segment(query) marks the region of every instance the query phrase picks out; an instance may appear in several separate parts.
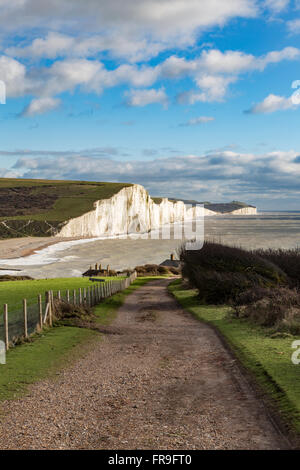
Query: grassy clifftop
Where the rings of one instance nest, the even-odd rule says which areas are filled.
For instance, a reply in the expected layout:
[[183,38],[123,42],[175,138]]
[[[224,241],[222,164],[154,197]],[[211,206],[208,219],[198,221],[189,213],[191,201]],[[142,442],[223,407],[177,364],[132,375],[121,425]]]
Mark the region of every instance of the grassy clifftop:
[[97,200],[110,198],[124,187],[132,186],[127,183],[90,182],[78,181],[66,181],[27,179],[16,179],[0,178],[0,238],[6,238],[26,236],[30,235],[35,236],[48,236],[53,235],[58,228],[67,220],[81,215],[93,209],[93,203]]

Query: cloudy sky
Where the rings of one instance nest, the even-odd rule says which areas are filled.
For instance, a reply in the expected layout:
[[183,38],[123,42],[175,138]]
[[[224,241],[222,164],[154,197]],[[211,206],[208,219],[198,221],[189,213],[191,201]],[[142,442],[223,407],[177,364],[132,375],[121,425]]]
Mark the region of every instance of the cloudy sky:
[[143,184],[153,195],[216,201],[238,199],[257,205],[261,209],[300,209],[300,0],[109,0],[0,0],[0,102],[3,101],[3,82],[6,88],[6,104],[0,104],[0,176],[133,182]]

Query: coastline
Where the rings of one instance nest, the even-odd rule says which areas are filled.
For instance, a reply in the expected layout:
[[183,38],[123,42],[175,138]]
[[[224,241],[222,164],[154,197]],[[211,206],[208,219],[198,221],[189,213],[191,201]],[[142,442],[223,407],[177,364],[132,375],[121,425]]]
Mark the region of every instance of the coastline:
[[0,240],[0,259],[15,259],[20,258],[27,257],[33,254],[37,251],[39,251],[57,243],[78,240],[91,237],[22,237],[18,238],[12,238],[8,239]]

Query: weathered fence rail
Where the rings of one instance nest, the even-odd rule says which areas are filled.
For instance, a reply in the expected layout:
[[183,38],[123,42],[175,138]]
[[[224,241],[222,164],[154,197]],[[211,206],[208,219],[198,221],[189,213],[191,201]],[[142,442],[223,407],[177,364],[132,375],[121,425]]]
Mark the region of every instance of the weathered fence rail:
[[55,314],[54,299],[59,299],[75,305],[85,305],[92,307],[98,304],[104,299],[113,295],[127,288],[138,277],[135,271],[132,274],[124,279],[119,279],[96,283],[92,286],[70,290],[57,290],[55,291],[51,290],[37,296],[36,301],[23,299],[22,309],[10,311],[8,304],[4,304],[3,311],[3,318],[0,327],[0,337],[5,343],[6,350],[8,350],[11,344],[15,343],[22,338],[27,339],[29,335],[36,331],[41,331],[44,325],[52,326]]

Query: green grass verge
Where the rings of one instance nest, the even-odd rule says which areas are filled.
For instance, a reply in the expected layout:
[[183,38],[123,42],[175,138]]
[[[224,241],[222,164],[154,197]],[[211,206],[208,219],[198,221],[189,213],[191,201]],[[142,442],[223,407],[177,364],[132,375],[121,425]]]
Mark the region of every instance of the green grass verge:
[[[38,294],[44,295],[45,291],[52,290],[56,293],[59,289],[63,294],[66,290],[70,290],[94,286],[97,284],[89,280],[88,277],[74,278],[60,278],[46,279],[32,280],[8,281],[0,282],[0,305],[7,303],[11,311],[22,307],[22,301],[25,297],[29,304],[37,301]],[[106,277],[104,281],[113,280],[119,280],[123,278],[115,277]]]
[[217,328],[243,365],[250,373],[255,382],[270,400],[270,404],[274,405],[279,413],[283,422],[288,424],[291,430],[296,431],[299,436],[300,429],[300,365],[294,365],[291,361],[291,355],[294,350],[291,347],[292,341],[300,339],[300,337],[282,338],[272,338],[266,334],[266,329],[242,320],[232,318],[228,315],[229,307],[223,306],[200,305],[196,291],[183,289],[180,280],[172,283],[169,287],[170,291],[184,308],[191,312],[196,318]]
[[36,334],[31,338],[32,342],[25,343],[8,351],[5,365],[0,365],[0,401],[8,399],[14,399],[20,396],[26,392],[28,385],[46,377],[54,375],[57,370],[60,369],[73,361],[74,357],[78,357],[83,354],[86,349],[81,346],[94,338],[99,337],[95,331],[72,327],[57,327],[45,330],[40,334]]
[[[50,329],[46,329],[40,334],[35,334],[31,337],[31,341],[18,346],[8,351],[6,365],[0,365],[0,401],[8,399],[14,399],[25,393],[29,385],[49,376],[53,376],[55,372],[71,363],[77,358],[86,352],[91,342],[101,340],[101,335],[93,330],[68,326],[58,326]],[[129,288],[106,299],[94,308],[94,312],[97,317],[97,322],[107,326],[115,317],[118,309],[123,303],[126,297],[135,290],[144,285],[148,282],[158,278],[150,277],[136,279]]]

